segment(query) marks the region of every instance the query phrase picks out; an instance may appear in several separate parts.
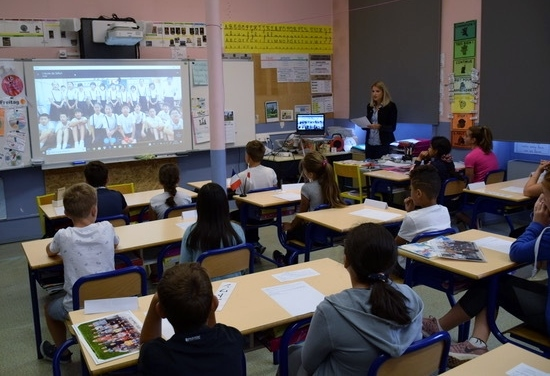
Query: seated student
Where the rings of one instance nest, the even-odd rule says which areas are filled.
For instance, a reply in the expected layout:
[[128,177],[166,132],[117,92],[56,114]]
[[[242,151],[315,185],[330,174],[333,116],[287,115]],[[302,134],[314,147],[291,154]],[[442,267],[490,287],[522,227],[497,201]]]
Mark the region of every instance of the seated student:
[[100,218],[122,214],[128,215],[129,209],[124,196],[120,192],[106,188],[108,181],[108,170],[106,165],[100,161],[89,161],[84,169],[84,173],[87,183],[97,189],[98,201],[98,213],[97,217]]
[[[272,168],[261,165],[265,152],[265,145],[256,139],[247,143],[245,151],[245,162],[249,165],[247,169],[233,176],[230,183],[231,186],[238,186],[235,190],[236,194],[248,193],[251,190],[263,189],[277,186],[277,177],[275,172]],[[265,247],[259,243],[259,233],[258,228],[254,228],[245,230],[246,241],[250,243],[254,244],[257,252],[261,253],[265,252]],[[235,221],[240,221],[240,210],[231,212],[231,219]],[[260,222],[249,219],[251,224],[257,224]]]
[[452,177],[462,177],[456,171],[452,156],[451,155],[451,143],[446,137],[436,136],[431,139],[429,150],[422,151],[414,160],[414,168],[423,164],[428,164],[433,166],[436,168],[442,183]]
[[[410,178],[411,196],[404,199],[405,209],[407,212],[395,240],[397,245],[405,244],[412,241],[415,236],[425,232],[443,230],[451,226],[450,216],[447,207],[437,204],[437,199],[441,186],[441,180],[435,167],[430,165],[423,165],[417,167],[410,172]],[[396,266],[398,274],[403,274],[406,263],[406,259],[400,255],[399,262]]]
[[49,114],[43,113],[39,115],[39,122],[38,126],[39,130],[39,135],[40,149],[46,149],[52,147],[56,137],[55,130],[55,125],[50,122]]
[[492,151],[493,147],[493,136],[490,128],[483,126],[472,126],[467,130],[464,138],[466,145],[471,147],[473,150],[465,156],[465,175],[468,179],[468,183],[482,182],[490,171],[495,170],[499,168],[498,160],[496,154]]
[[395,264],[397,253],[396,245],[390,232],[381,225],[366,223],[353,228],[346,237],[344,249],[344,266],[350,274],[352,288],[327,297],[319,304],[313,316],[305,342],[290,348],[289,363],[289,375],[357,375],[366,374],[373,360],[384,351],[394,357],[400,356],[413,342],[422,339],[421,318],[423,310],[423,301],[409,286],[396,283],[389,279],[387,273]]
[[[487,320],[487,312],[486,305],[488,300],[489,288],[487,279],[482,279],[474,284],[457,303],[439,320],[431,316],[423,320],[423,332],[426,336],[441,330],[450,330],[458,325],[475,317],[475,322],[472,334],[469,340],[451,345],[450,354],[450,364],[455,365],[483,354],[487,352],[487,342],[490,332]],[[509,274],[500,276],[497,300],[499,306],[540,332],[550,335],[550,316],[547,311],[549,292],[547,284],[536,281],[532,281]],[[511,245],[509,256],[512,261],[519,263],[533,263],[550,260],[550,233],[548,229],[550,225],[550,175],[546,174],[542,184],[543,193],[534,205],[533,220],[522,235]]]
[[523,194],[528,197],[535,198],[539,197],[542,192],[542,181],[550,168],[550,161],[546,160],[541,160],[536,170],[529,175],[529,178],[525,185],[523,190]]
[[[319,206],[323,204],[327,204],[332,208],[342,207],[345,206],[340,197],[340,191],[334,175],[332,166],[319,151],[314,151],[306,154],[300,165],[302,169],[303,174],[309,181],[304,184],[301,189],[301,198],[298,212],[303,212],[312,211]],[[298,239],[296,240],[305,241],[305,222],[296,216],[291,223],[287,222],[283,223],[283,230],[287,232],[287,240]],[[283,255],[280,251],[276,250],[273,254],[273,258],[280,264],[289,264],[289,260],[290,254]]]
[[183,192],[177,190],[178,184],[180,180],[180,172],[178,166],[174,164],[163,164],[159,170],[159,181],[162,185],[164,189],[164,192],[151,198],[150,203],[150,208],[153,209],[149,211],[151,220],[160,219],[164,218],[165,212],[170,208],[178,206],[186,205],[191,203],[191,198]]
[[[157,292],[152,299],[142,329],[140,341],[141,347],[138,363],[138,368],[141,375],[242,375],[243,337],[237,329],[216,322],[215,313],[218,303],[217,297],[213,294],[210,280],[206,270],[196,263],[187,263],[174,266],[165,272],[157,287]],[[167,318],[176,333],[167,341],[161,337],[161,318]]]
[[[65,215],[72,220],[73,226],[58,231],[46,249],[48,256],[53,257],[60,255],[63,259],[63,264],[65,280],[63,288],[66,294],[50,302],[45,305],[46,321],[49,331],[52,336],[54,344],[46,340],[41,343],[40,350],[46,360],[52,360],[57,348],[62,345],[66,338],[65,322],[68,318],[68,312],[73,310],[72,293],[73,284],[81,277],[92,274],[114,270],[114,250],[120,241],[110,222],[102,222],[96,223],[97,213],[97,194],[95,189],[86,183],[80,183],[67,188],[63,200]],[[61,357],[61,362],[71,362],[71,353],[67,350]]]
[[[181,244],[180,263],[196,261],[200,254],[205,251],[217,249],[245,243],[245,238],[244,233],[240,225],[231,221],[229,217],[229,204],[227,199],[226,192],[219,184],[213,183],[209,183],[201,187],[196,200],[197,218],[196,223],[188,227],[184,233]],[[215,279],[220,279],[232,277],[240,275],[240,273],[232,273]]]

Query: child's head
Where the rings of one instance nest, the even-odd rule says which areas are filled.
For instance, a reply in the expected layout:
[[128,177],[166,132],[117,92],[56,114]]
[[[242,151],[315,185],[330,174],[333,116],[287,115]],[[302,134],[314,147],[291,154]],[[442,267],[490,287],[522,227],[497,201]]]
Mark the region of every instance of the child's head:
[[208,183],[201,187],[198,193],[196,201],[197,215],[197,221],[199,222],[218,223],[220,218],[229,218],[229,205],[225,190],[217,183]]
[[158,285],[157,290],[161,311],[161,315],[167,318],[174,328],[176,332],[187,332],[195,330],[199,328],[206,323],[211,312],[216,306],[217,301],[213,295],[211,281],[206,270],[197,263],[184,263],[175,266],[167,270],[164,274]]
[[163,186],[164,190],[170,194],[170,197],[167,198],[166,203],[170,208],[176,205],[174,198],[177,192],[176,188],[180,180],[179,175],[179,167],[175,164],[171,163],[162,165],[159,171],[159,181]]
[[69,187],[65,192],[63,199],[64,210],[66,215],[71,218],[86,218],[91,214],[92,210],[97,204],[97,192],[91,185],[84,183],[79,183]]
[[391,281],[388,277],[388,271],[394,266],[397,256],[397,251],[394,238],[388,230],[380,224],[366,223],[353,228],[346,237],[344,250],[345,258],[344,266],[349,270],[353,286],[369,287],[371,291],[369,302],[372,314],[385,319],[394,321],[402,325],[409,324],[411,320],[406,303],[406,297],[401,293],[391,286]]
[[479,146],[486,154],[490,152],[493,148],[493,137],[492,132],[489,127],[483,126],[471,126],[466,132],[466,138],[469,142],[469,144],[475,146]]
[[261,162],[264,156],[265,152],[265,148],[264,144],[257,140],[252,140],[247,143],[246,148],[246,154],[250,160],[257,163]]
[[91,161],[85,166],[84,173],[87,183],[96,188],[106,185],[108,180],[108,171],[107,166],[102,162],[97,160],[95,161]]
[[431,156],[435,157],[436,158],[440,158],[445,155],[450,153],[451,151],[451,145],[450,141],[446,137],[440,136],[436,136],[431,139],[430,145],[431,151]]
[[324,199],[324,203],[328,204],[332,207],[339,207],[343,205],[340,199],[340,191],[335,179],[332,166],[319,151],[314,151],[306,154],[300,165],[306,177],[312,181],[317,180],[320,184]]
[[39,123],[43,125],[44,125],[48,124],[49,120],[49,115],[45,113],[41,113],[39,117]]
[[426,203],[436,201],[441,188],[441,181],[437,169],[431,165],[421,165],[410,171],[410,175],[411,197],[416,206],[425,206]]

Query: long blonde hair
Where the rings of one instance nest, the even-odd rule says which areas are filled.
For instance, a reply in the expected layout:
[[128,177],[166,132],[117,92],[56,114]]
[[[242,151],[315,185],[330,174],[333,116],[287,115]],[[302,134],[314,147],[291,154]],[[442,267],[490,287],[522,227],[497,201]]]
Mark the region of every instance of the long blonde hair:
[[323,196],[323,202],[332,208],[336,208],[345,206],[340,199],[340,191],[337,182],[336,182],[332,166],[319,151],[308,152],[301,162],[301,167],[315,176],[314,180],[318,180]]
[[371,86],[371,90],[374,86],[381,90],[383,95],[381,103],[375,103],[373,99],[371,94],[370,104],[371,108],[379,105],[384,106],[388,105],[391,101],[391,96],[389,91],[387,87],[383,81],[375,81]]

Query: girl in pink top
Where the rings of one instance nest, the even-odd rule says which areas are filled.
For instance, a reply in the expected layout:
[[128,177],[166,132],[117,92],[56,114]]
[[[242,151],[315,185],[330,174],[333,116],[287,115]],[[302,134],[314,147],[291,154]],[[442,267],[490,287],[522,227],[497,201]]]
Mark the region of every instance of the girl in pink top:
[[488,173],[493,170],[497,170],[499,167],[498,159],[493,151],[493,138],[491,130],[487,127],[483,126],[471,126],[466,132],[464,139],[466,145],[470,145],[473,150],[465,156],[465,174],[468,179],[469,183],[482,182]]

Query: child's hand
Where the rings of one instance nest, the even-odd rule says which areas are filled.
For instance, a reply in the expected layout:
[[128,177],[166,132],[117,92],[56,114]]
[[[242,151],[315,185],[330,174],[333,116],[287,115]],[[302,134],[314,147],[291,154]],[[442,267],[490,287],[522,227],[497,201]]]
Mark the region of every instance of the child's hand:
[[544,194],[541,194],[537,200],[534,206],[533,217],[533,221],[541,224],[546,227],[550,225],[550,212],[545,203]]
[[405,209],[407,212],[413,211],[415,209],[415,205],[412,198],[410,197],[408,197],[404,199],[404,203]]

